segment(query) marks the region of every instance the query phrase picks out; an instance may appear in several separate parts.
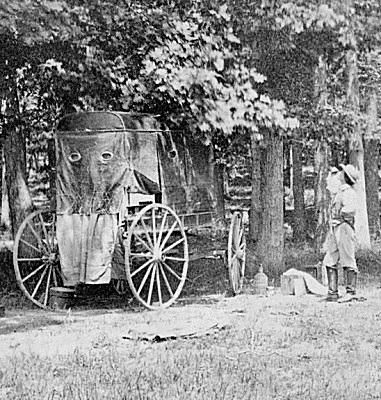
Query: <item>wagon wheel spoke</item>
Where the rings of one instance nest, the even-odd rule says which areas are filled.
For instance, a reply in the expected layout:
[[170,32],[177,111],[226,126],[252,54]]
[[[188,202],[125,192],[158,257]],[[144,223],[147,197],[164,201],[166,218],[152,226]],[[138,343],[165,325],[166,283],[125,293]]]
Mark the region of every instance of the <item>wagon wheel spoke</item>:
[[131,252],[130,255],[131,257],[138,258],[148,258],[152,256],[152,253],[135,253]]
[[150,247],[149,249],[152,251],[154,247],[154,245],[149,234],[148,228],[147,227],[143,219],[142,218],[141,222],[144,232]]
[[47,279],[47,283],[45,291],[44,304],[45,308],[47,305],[47,304],[49,296],[50,283],[51,279],[52,271],[52,266],[50,265]]
[[24,239],[20,239],[20,242],[24,244],[30,248],[34,250],[39,253],[41,253],[41,249],[38,248],[33,245],[25,240]]
[[56,273],[56,269],[54,266],[52,269],[53,282],[55,287],[59,286],[58,285],[58,282]]
[[165,259],[166,260],[170,260],[174,261],[185,262],[186,260],[185,258],[177,257],[170,256],[166,256]]
[[156,270],[155,268],[156,274],[156,280],[158,296],[159,300],[159,303],[161,306],[162,302],[162,297],[161,286],[159,270],[159,266],[160,265],[156,264]]
[[162,265],[174,276],[179,280],[181,280],[181,277],[169,266],[166,262],[162,261]]
[[154,262],[152,261],[154,260],[150,259],[141,266],[135,270],[131,273],[131,277],[135,276],[137,274],[152,263]]
[[164,215],[163,215],[161,224],[157,241],[159,244],[161,241],[165,226],[166,220],[167,214],[168,216],[168,211],[166,210]]
[[37,240],[38,243],[41,248],[42,252],[43,250],[45,254],[47,254],[49,253],[49,249],[44,245],[41,239],[40,235],[38,235],[38,234],[32,226],[30,222],[28,222],[28,224],[29,228]]
[[19,258],[18,261],[21,262],[28,262],[37,261],[41,261],[41,258]]
[[43,280],[49,267],[45,265],[45,268],[37,284],[36,285],[32,294],[32,298],[35,298],[35,294],[36,295],[39,288],[40,287]]
[[153,242],[155,248],[157,242],[156,231],[156,225],[155,212],[155,208],[152,208],[152,226]]
[[236,248],[239,247],[240,247],[241,243],[242,245],[242,240],[244,232],[244,228],[243,230],[241,226],[239,230],[238,235],[238,240],[236,240],[236,244],[235,242]]
[[138,294],[138,296],[141,292],[153,267],[153,264],[151,264],[145,274],[143,279],[142,279],[141,283],[137,292]]
[[38,214],[39,220],[42,227],[42,229],[46,242],[47,248],[48,246],[48,251],[51,252],[52,250],[52,245],[49,241],[49,238],[45,223],[41,215],[42,214]]
[[44,264],[41,265],[36,269],[25,277],[23,279],[22,277],[22,282],[24,282],[28,280],[30,278],[36,274],[42,269],[47,266]]
[[58,272],[58,276],[59,275],[61,280],[64,281],[65,281],[66,278],[65,277],[61,270],[61,269],[56,266],[55,267],[54,269],[57,274]]
[[[179,218],[169,207],[159,204],[152,204],[147,206],[138,213],[130,226],[126,243],[126,275],[132,293],[137,300],[146,307],[152,309],[168,307],[178,298],[185,283],[189,259],[187,242],[184,229]],[[146,248],[142,251],[136,250],[136,245],[142,245],[137,234],[142,225],[141,220],[152,220],[148,236],[152,239],[153,249],[147,253]]]
[[150,283],[148,295],[147,302],[150,306],[151,303],[153,288],[155,280],[156,274],[157,265],[156,262],[153,266],[151,274],[151,278]]
[[161,252],[162,250],[170,237],[172,234],[177,224],[177,221],[175,221],[172,225],[170,229],[167,233],[160,247]]
[[162,249],[163,254],[165,254],[171,250],[176,247],[183,242],[184,242],[184,240],[186,239],[182,238],[180,239],[174,243],[170,245],[170,246],[163,250]]
[[152,253],[153,248],[152,248],[140,237],[138,233],[135,232],[134,234],[135,236],[139,242],[141,244],[150,252]]
[[163,267],[161,263],[159,263],[159,269],[162,274],[163,278],[164,281],[169,292],[172,297],[173,297],[173,292],[168,280],[168,279],[163,269]]

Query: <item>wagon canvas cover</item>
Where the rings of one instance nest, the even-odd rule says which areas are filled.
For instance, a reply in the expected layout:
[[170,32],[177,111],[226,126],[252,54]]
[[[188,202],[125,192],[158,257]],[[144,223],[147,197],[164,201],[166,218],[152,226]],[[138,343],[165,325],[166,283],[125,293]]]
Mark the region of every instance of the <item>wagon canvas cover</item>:
[[181,215],[197,214],[214,211],[215,207],[212,170],[210,166],[210,147],[205,146],[190,138],[185,138],[180,132],[171,135],[167,132],[162,132],[154,118],[144,115],[131,115],[123,113],[101,112],[97,113],[81,113],[70,115],[59,123],[56,138],[57,237],[60,251],[61,264],[66,286],[72,286],[79,282],[88,283],[108,283],[112,277],[124,277],[123,243],[118,236],[118,224],[124,215],[126,205],[127,193],[154,194],[161,193],[163,203],[168,205]]
[[56,137],[57,193],[57,236],[63,273],[68,287],[79,282],[88,283],[109,283],[111,276],[111,264],[117,232],[119,213],[123,211],[126,191],[147,194],[154,194],[160,191],[159,184],[157,150],[157,136],[151,132],[139,131],[146,127],[147,122],[137,118],[131,119],[129,126],[130,131],[126,131],[124,125],[110,113],[97,113],[93,114],[77,114],[60,123]]

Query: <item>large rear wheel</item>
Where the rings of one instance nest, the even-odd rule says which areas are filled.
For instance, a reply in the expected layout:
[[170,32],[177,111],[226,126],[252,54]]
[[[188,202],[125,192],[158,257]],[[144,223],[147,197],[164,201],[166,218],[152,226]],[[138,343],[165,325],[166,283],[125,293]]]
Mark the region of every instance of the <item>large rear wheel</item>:
[[19,286],[24,293],[33,303],[42,308],[48,308],[49,292],[51,286],[62,286],[62,277],[59,262],[58,248],[56,234],[56,218],[55,213],[48,211],[35,211],[25,218],[20,227],[15,238],[13,254],[13,262],[17,282]]
[[242,213],[238,212],[235,212],[232,217],[230,227],[228,241],[228,264],[229,278],[234,294],[238,294],[242,291],[245,271],[246,253],[245,226],[243,220]]
[[128,230],[128,234],[126,246],[126,275],[131,290],[135,298],[148,309],[168,308],[178,298],[185,283],[189,260],[187,240],[184,229],[180,220],[173,210],[163,204],[150,204],[144,208],[137,214]]

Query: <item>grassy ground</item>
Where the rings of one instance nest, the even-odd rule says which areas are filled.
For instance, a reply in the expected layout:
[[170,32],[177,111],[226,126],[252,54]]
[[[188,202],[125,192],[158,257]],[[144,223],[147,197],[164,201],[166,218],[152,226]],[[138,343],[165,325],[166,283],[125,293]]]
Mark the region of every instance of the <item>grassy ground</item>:
[[[378,253],[360,253],[358,258],[361,270],[359,294],[368,298],[366,302],[342,304],[329,304],[314,296],[282,296],[279,292],[267,298],[246,294],[231,298],[224,296],[227,275],[219,263],[208,264],[209,274],[205,274],[202,264],[194,273],[185,294],[187,298],[174,307],[162,312],[149,312],[127,305],[121,309],[95,306],[93,311],[82,309],[61,315],[26,309],[10,311],[38,320],[44,318],[57,323],[40,327],[37,323],[27,330],[0,335],[0,399],[235,399],[381,399],[381,298],[380,279],[377,273],[379,262]],[[183,322],[208,325],[212,321],[219,321],[218,329],[213,330],[207,335],[156,342],[136,339],[122,339],[138,327],[155,328],[157,323],[171,328]],[[315,261],[309,249],[288,249],[288,266],[298,268],[301,264]],[[200,288],[196,283],[199,279],[204,285],[203,292],[195,292],[192,286]]]

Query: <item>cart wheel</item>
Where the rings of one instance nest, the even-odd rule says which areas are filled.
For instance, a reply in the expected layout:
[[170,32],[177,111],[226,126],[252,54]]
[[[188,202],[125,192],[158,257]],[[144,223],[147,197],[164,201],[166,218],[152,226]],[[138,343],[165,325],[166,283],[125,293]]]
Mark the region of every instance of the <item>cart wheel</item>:
[[246,254],[246,250],[245,229],[241,212],[235,212],[233,215],[230,226],[228,241],[228,263],[229,277],[233,292],[236,294],[240,293],[242,289],[245,270]]
[[48,211],[37,211],[30,214],[22,223],[19,228],[15,238],[13,254],[13,261],[16,278],[19,286],[24,293],[33,303],[42,308],[48,308],[49,290],[51,286],[62,286],[62,276],[59,265],[58,247],[56,236],[56,218],[55,213]]
[[131,290],[135,298],[146,307],[150,309],[166,308],[172,304],[178,297],[185,283],[189,260],[187,239],[179,217],[169,207],[159,204],[150,204],[144,208],[137,214],[128,230],[128,235],[126,245],[126,275]]
[[111,282],[112,286],[114,290],[117,294],[122,295],[126,294],[128,291],[128,283],[126,279],[112,279]]

